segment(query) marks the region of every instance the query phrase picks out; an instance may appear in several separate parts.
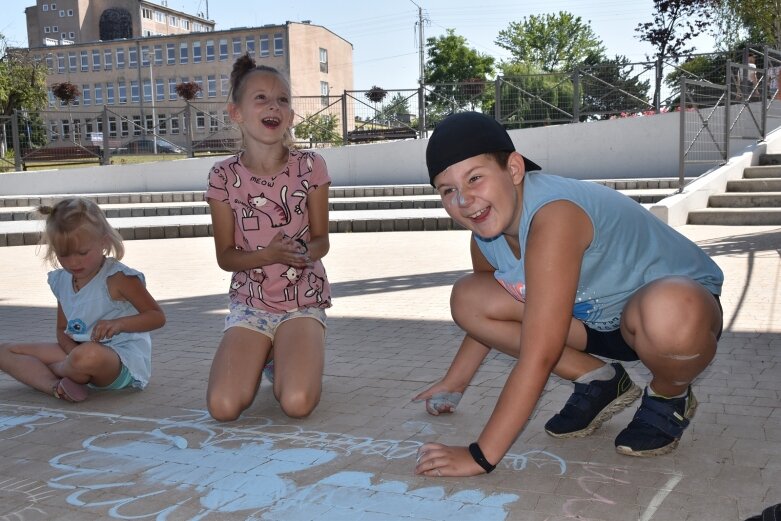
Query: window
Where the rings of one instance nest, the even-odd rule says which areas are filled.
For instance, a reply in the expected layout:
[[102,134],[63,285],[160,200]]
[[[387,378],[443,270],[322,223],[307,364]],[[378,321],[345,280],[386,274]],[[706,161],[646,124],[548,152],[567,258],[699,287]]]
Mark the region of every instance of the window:
[[246,39],[246,50],[249,55],[249,56],[254,58],[255,54],[255,38],[252,36],[247,36]]
[[169,65],[173,65],[176,63],[176,59],[175,44],[173,43],[168,43],[166,47],[167,59],[167,64]]
[[125,49],[120,47],[116,49],[116,65],[117,69],[124,69],[125,67]]
[[121,121],[121,136],[126,138],[129,134],[129,123],[126,118],[122,118]]
[[163,79],[155,79],[155,96],[157,101],[165,101],[165,83]]
[[201,41],[194,41],[192,44],[192,52],[193,50],[192,61],[194,63],[201,63],[202,58]]
[[75,72],[77,69],[77,57],[75,52],[69,52],[68,55],[68,67],[70,72]]
[[83,49],[80,53],[81,71],[86,73],[89,69],[89,55],[88,51],[84,50]]
[[95,101],[95,105],[102,105],[103,103],[103,90],[102,85],[98,83],[99,84],[95,84],[94,89]]
[[208,116],[209,118],[209,131],[213,133],[217,132],[219,130],[218,125],[219,119],[218,121],[217,114],[214,112],[209,112]]
[[52,11],[56,11],[57,9],[55,2],[54,4],[53,2],[50,6],[50,10]]
[[75,33],[73,32],[69,32],[68,35],[70,39],[74,39],[75,37]]
[[58,73],[61,74],[65,72],[65,58],[64,54],[60,53],[57,54],[58,66]]
[[96,49],[92,49],[92,67],[93,71],[97,71],[101,69],[101,55],[100,50]]
[[163,64],[163,53],[162,46],[160,45],[155,45],[154,48],[154,62],[155,66],[158,66]]
[[182,42],[181,44],[180,42],[180,64],[187,64],[189,60],[189,50],[188,45],[186,42]]
[[71,17],[74,16],[74,11],[72,9],[68,9],[67,12],[67,16]]
[[324,73],[328,73],[328,53],[326,49],[322,48],[319,49],[320,59],[320,71]]
[[268,57],[270,54],[269,39],[269,35],[260,35],[260,57]]
[[158,114],[158,120],[157,125],[159,134],[166,134],[167,132],[167,118],[165,114]]
[[43,4],[42,7],[42,11],[47,12],[48,12],[49,8],[49,5],[47,4]]
[[65,12],[64,10],[60,10],[59,13],[59,17],[65,17]]
[[138,65],[137,60],[137,55],[138,53],[136,47],[129,47],[128,50],[128,55],[129,65],[128,63],[129,68],[137,68]]
[[236,37],[232,39],[233,53],[233,57],[235,58],[239,57],[242,53],[241,43],[241,39],[237,37]]
[[214,98],[217,94],[216,79],[216,75],[207,75],[207,96],[210,98]]
[[89,83],[88,84],[82,85],[82,92],[81,97],[83,105],[87,106],[91,104],[91,91]]
[[113,66],[113,54],[111,49],[106,49],[104,52],[104,69],[107,70],[111,70]]
[[204,112],[198,111],[196,114],[196,129],[200,131],[203,131],[205,127],[206,116]]
[[45,26],[44,29],[44,33],[48,34],[49,33],[51,32],[51,28],[49,26]]
[[53,27],[52,25],[52,33],[58,33],[59,31],[59,30],[58,26],[54,25]]
[[180,130],[179,122],[179,118],[175,117],[170,119],[170,133],[173,134],[179,134],[179,128]]
[[321,102],[322,106],[328,106],[329,100],[329,86],[328,82],[320,81],[321,98]]
[[50,53],[45,56],[47,70],[51,73],[53,72],[54,65],[53,64],[53,57],[51,53]]
[[219,60],[223,61],[227,60],[228,54],[228,44],[227,39],[220,39],[219,44]]
[[169,14],[168,20],[169,26],[176,27],[178,26],[178,19],[176,16],[170,15]]
[[116,138],[117,136],[117,118],[115,117],[109,117],[109,126],[108,124],[109,129],[108,130],[109,137],[113,137]]
[[177,92],[176,89],[177,84],[175,78],[172,78],[168,80],[169,94],[169,100],[177,100],[178,98]]
[[201,87],[201,90],[197,93],[196,98],[203,98],[203,80],[201,76],[196,76],[195,75],[194,80],[196,84]]
[[120,104],[126,104],[128,100],[127,97],[127,90],[126,83],[123,81],[119,81],[118,86],[118,100]]
[[274,33],[274,55],[279,56],[283,54],[284,50],[284,44],[283,37],[282,33]]
[[184,29],[189,31],[190,29],[190,21],[186,19],[182,19],[181,22],[181,27]]
[[209,62],[213,62],[215,59],[215,55],[214,40],[207,40],[206,43],[206,61]]
[[134,115],[133,117],[132,115],[133,129],[133,136],[137,136],[141,134],[141,119],[140,115]]
[[228,74],[222,74],[220,75],[221,95],[224,96],[228,96],[230,86]]
[[152,20],[153,16],[153,12],[152,9],[146,8],[142,8],[142,18]]
[[151,102],[152,100],[152,87],[151,83],[149,79],[144,79],[143,82],[143,96],[144,102]]
[[149,47],[147,46],[142,46],[141,48],[141,52],[140,56],[141,60],[141,66],[143,67],[147,67],[149,66],[150,54]]
[[159,23],[165,23],[165,14],[161,12],[157,11],[156,10],[154,14],[155,18],[155,21]]
[[107,82],[106,85],[106,91],[107,103],[113,105],[115,102],[114,90],[114,86],[113,82]]
[[131,103],[139,103],[140,99],[139,86],[138,81],[134,80],[131,80],[130,85],[130,92],[131,90],[130,98]]

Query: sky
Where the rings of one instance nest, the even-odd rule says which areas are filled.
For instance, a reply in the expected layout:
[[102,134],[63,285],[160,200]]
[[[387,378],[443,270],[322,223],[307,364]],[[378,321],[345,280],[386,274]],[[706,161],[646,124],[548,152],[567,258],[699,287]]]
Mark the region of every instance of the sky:
[[[567,11],[589,22],[594,32],[603,42],[608,56],[625,55],[633,62],[643,61],[654,52],[649,45],[638,40],[634,29],[639,23],[652,21],[653,0],[451,0],[341,0],[335,1],[313,0],[276,1],[238,0],[167,0],[168,7],[190,13],[208,12],[208,17],[216,22],[216,30],[307,20],[325,27],[351,43],[353,48],[354,89],[363,90],[376,85],[388,90],[416,88],[420,74],[420,54],[418,30],[419,8],[423,9],[423,38],[443,36],[448,28],[465,38],[469,47],[500,60],[509,58],[509,54],[494,44],[499,31],[507,28],[511,22],[519,22],[529,16]],[[3,13],[0,30],[12,46],[27,46],[25,8],[36,4],[34,0],[2,0]],[[698,52],[708,52],[714,48],[710,37],[701,37],[696,43]]]

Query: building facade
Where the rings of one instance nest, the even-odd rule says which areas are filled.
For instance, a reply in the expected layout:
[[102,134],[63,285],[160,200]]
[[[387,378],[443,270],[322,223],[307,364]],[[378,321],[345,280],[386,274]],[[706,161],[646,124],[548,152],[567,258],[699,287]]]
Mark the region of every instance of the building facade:
[[[107,135],[121,145],[131,137],[153,133],[180,145],[186,121],[183,101],[177,96],[176,85],[195,81],[202,89],[192,104],[198,111],[191,118],[194,139],[207,139],[229,125],[226,107],[231,69],[236,58],[247,52],[257,63],[275,67],[289,78],[296,112],[302,115],[324,110],[331,95],[340,95],[353,87],[352,44],[327,29],[307,21],[215,31],[213,22],[140,0],[64,0],[39,2],[27,9],[29,52],[34,59],[46,64],[48,86],[69,81],[80,89],[80,95],[74,104],[66,107],[49,92],[50,111],[44,118],[50,141],[71,141],[93,135]],[[56,21],[59,36],[56,46],[48,37]],[[107,128],[103,128],[101,113],[104,109],[111,112]],[[184,19],[189,20],[189,31],[182,32]],[[130,31],[130,36],[104,38]],[[294,101],[309,99],[306,107]],[[170,30],[174,17],[179,26]]]

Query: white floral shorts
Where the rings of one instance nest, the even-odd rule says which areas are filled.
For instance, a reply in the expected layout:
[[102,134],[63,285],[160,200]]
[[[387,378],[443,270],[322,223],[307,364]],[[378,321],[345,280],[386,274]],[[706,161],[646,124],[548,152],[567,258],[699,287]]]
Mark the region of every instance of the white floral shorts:
[[273,313],[244,305],[236,303],[231,303],[228,316],[225,319],[225,326],[223,332],[233,327],[243,327],[264,334],[273,340],[277,329],[282,323],[292,319],[305,318],[311,318],[320,322],[326,329],[326,316],[325,309],[310,307],[302,308],[292,311],[280,313]]

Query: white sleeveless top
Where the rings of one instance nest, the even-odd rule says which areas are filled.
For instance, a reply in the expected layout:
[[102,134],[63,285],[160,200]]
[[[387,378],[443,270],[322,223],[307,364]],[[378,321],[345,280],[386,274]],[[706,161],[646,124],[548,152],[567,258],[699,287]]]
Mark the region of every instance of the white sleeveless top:
[[[108,257],[98,273],[78,292],[74,292],[72,275],[62,268],[48,273],[48,282],[62,309],[67,321],[65,333],[78,342],[89,342],[93,327],[100,320],[110,320],[139,313],[130,302],[112,299],[108,291],[107,278],[116,273],[121,272],[128,276],[138,277],[144,285],[145,279],[142,273],[126,266],[114,258]],[[132,387],[143,389],[148,383],[151,373],[151,338],[149,332],[135,333],[122,332],[101,343],[116,352],[133,377]]]

